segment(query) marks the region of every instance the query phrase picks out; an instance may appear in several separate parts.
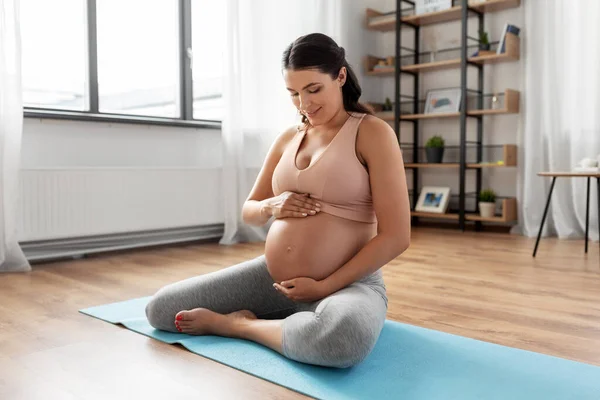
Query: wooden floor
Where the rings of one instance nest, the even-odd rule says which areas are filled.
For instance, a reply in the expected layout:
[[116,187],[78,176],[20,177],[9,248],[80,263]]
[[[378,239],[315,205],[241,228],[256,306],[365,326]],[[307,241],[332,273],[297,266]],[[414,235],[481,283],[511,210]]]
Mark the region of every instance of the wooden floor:
[[[114,399],[118,398],[299,399],[304,396],[193,354],[180,347],[167,345],[77,312],[82,308],[150,295],[165,284],[226,267],[262,253],[263,244],[247,244],[227,247],[216,244],[196,244],[185,246],[134,251],[92,257],[81,260],[35,265],[32,273],[0,275],[0,399]],[[536,259],[530,256],[535,241],[517,236],[420,228],[414,230],[410,250],[383,269],[389,296],[389,319],[505,345],[600,365],[600,259],[598,243],[590,243],[590,252],[585,256],[582,241],[542,240]]]

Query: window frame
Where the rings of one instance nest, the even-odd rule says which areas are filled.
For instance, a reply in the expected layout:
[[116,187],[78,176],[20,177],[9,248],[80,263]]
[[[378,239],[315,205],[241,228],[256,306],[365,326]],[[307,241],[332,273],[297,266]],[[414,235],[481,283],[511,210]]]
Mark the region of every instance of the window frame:
[[24,106],[24,118],[68,120],[155,125],[215,129],[221,129],[223,121],[215,120],[193,119],[193,81],[191,65],[192,60],[188,55],[188,49],[192,49],[192,29],[191,0],[178,0],[178,19],[179,53],[178,59],[179,71],[179,96],[180,118],[157,117],[99,112],[98,73],[97,40],[97,25],[96,0],[86,0],[87,30],[87,74],[88,78],[85,104],[90,109],[85,111],[73,110],[61,110],[49,108],[41,108]]

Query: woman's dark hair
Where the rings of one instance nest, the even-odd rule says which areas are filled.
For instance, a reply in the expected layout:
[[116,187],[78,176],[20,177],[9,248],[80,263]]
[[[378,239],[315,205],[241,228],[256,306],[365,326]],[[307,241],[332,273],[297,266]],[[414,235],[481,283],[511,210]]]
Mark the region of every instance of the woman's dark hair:
[[[326,35],[318,33],[314,33],[300,37],[290,44],[283,53],[282,62],[283,69],[301,70],[312,69],[317,69],[323,73],[329,74],[333,79],[337,78],[342,67],[346,67],[347,73],[347,78],[345,83],[342,88],[343,103],[346,111],[372,114],[371,110],[367,107],[359,102],[362,91],[356,76],[345,58],[345,50],[336,43],[333,39]],[[306,117],[302,117],[303,122],[307,123]]]

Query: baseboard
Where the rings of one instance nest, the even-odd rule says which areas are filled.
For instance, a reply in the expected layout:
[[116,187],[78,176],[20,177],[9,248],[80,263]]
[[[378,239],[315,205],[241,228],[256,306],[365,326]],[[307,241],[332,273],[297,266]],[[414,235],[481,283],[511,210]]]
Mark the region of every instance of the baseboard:
[[217,239],[223,236],[224,230],[224,224],[214,224],[209,225],[139,232],[123,233],[119,234],[94,236],[20,243],[25,255],[30,262],[49,261],[64,258],[80,258],[89,254],[146,247],[211,239]]

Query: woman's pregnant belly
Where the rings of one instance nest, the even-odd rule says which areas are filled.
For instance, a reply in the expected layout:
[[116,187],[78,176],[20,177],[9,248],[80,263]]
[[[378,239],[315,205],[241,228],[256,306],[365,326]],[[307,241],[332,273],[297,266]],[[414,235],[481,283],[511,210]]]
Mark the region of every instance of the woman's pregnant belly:
[[308,277],[318,280],[322,280],[334,272],[355,255],[376,233],[376,224],[364,223],[341,218],[320,211],[317,215],[300,218],[287,218],[275,220],[270,227],[265,244],[265,256],[268,269],[274,281],[278,282],[297,277]]

